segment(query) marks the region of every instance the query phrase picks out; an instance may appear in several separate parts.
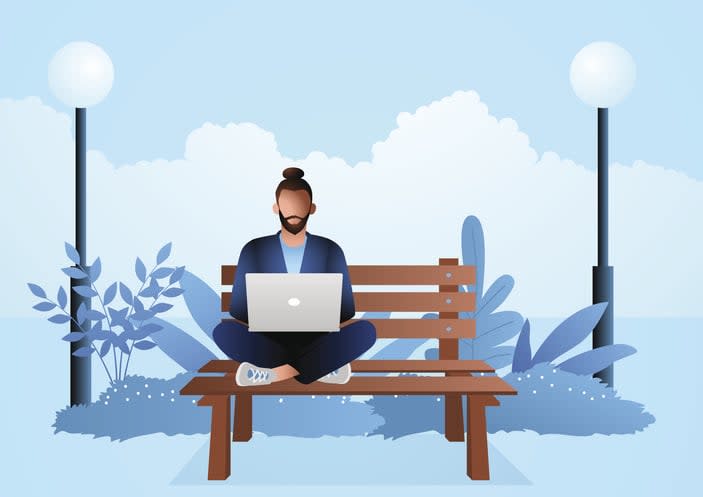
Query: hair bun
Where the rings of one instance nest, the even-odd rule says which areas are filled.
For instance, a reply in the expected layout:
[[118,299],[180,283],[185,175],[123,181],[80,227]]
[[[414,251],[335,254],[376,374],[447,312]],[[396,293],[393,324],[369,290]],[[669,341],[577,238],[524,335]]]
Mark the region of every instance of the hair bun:
[[296,167],[289,167],[284,170],[282,174],[283,174],[284,178],[289,179],[299,179],[303,177],[305,172],[301,169]]

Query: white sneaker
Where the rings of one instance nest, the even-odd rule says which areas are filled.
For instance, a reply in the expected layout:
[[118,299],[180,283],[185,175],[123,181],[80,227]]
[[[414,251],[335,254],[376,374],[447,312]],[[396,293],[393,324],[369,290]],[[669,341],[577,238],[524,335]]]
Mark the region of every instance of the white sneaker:
[[270,384],[276,376],[275,372],[269,368],[258,367],[248,362],[242,362],[238,367],[235,378],[236,384],[240,386],[249,386]]
[[349,362],[343,366],[329,373],[323,377],[317,380],[325,383],[344,384],[350,380],[352,371]]

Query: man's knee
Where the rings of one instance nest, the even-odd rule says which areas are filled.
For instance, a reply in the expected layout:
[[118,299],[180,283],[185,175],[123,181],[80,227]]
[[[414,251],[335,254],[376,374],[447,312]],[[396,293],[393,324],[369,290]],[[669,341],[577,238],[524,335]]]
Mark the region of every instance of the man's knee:
[[239,323],[230,321],[221,321],[213,330],[213,339],[218,346],[222,349],[226,344],[231,343],[236,339],[236,337],[245,327]]
[[367,349],[374,345],[377,338],[376,328],[372,322],[366,320],[362,320],[357,322],[359,328],[357,331],[362,339],[363,343],[367,345]]

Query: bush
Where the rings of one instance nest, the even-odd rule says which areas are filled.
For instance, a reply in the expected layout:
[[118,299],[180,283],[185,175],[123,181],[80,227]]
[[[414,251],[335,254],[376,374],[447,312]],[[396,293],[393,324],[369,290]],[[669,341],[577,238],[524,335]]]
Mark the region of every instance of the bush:
[[[487,427],[488,433],[531,430],[541,434],[549,433],[575,435],[630,433],[640,431],[655,421],[654,416],[643,410],[643,405],[623,399],[598,379],[561,370],[548,363],[541,363],[521,373],[510,373],[503,378],[519,392],[516,396],[499,395],[500,407],[486,407]],[[377,396],[366,402],[373,407],[373,412],[385,418],[385,422],[371,434],[381,434],[386,438],[399,438],[410,434],[433,430],[444,434],[444,396],[418,396],[402,395],[397,398],[390,396]],[[465,395],[461,401],[465,412]]]
[[[122,440],[154,433],[163,433],[169,436],[179,434],[210,433],[211,408],[198,406],[194,403],[199,396],[181,396],[178,391],[197,373],[189,372],[180,374],[169,380],[128,375],[125,380],[115,384],[99,395],[99,400],[87,406],[81,405],[66,408],[56,413],[55,433],[61,432],[91,434],[96,438],[106,436],[113,440]],[[284,435],[304,437],[364,435],[383,423],[380,418],[372,415],[370,407],[364,403],[352,402],[345,396],[314,396],[253,396],[253,430],[270,435]]]

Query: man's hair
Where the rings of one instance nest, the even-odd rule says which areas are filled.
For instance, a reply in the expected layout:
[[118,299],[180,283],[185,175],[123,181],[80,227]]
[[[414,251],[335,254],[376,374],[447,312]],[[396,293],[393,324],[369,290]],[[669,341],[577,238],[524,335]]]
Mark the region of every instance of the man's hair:
[[285,179],[280,182],[276,190],[276,201],[278,202],[279,197],[282,190],[304,190],[308,192],[312,203],[312,189],[306,180],[302,179],[304,172],[302,169],[295,167],[287,167],[282,173]]

